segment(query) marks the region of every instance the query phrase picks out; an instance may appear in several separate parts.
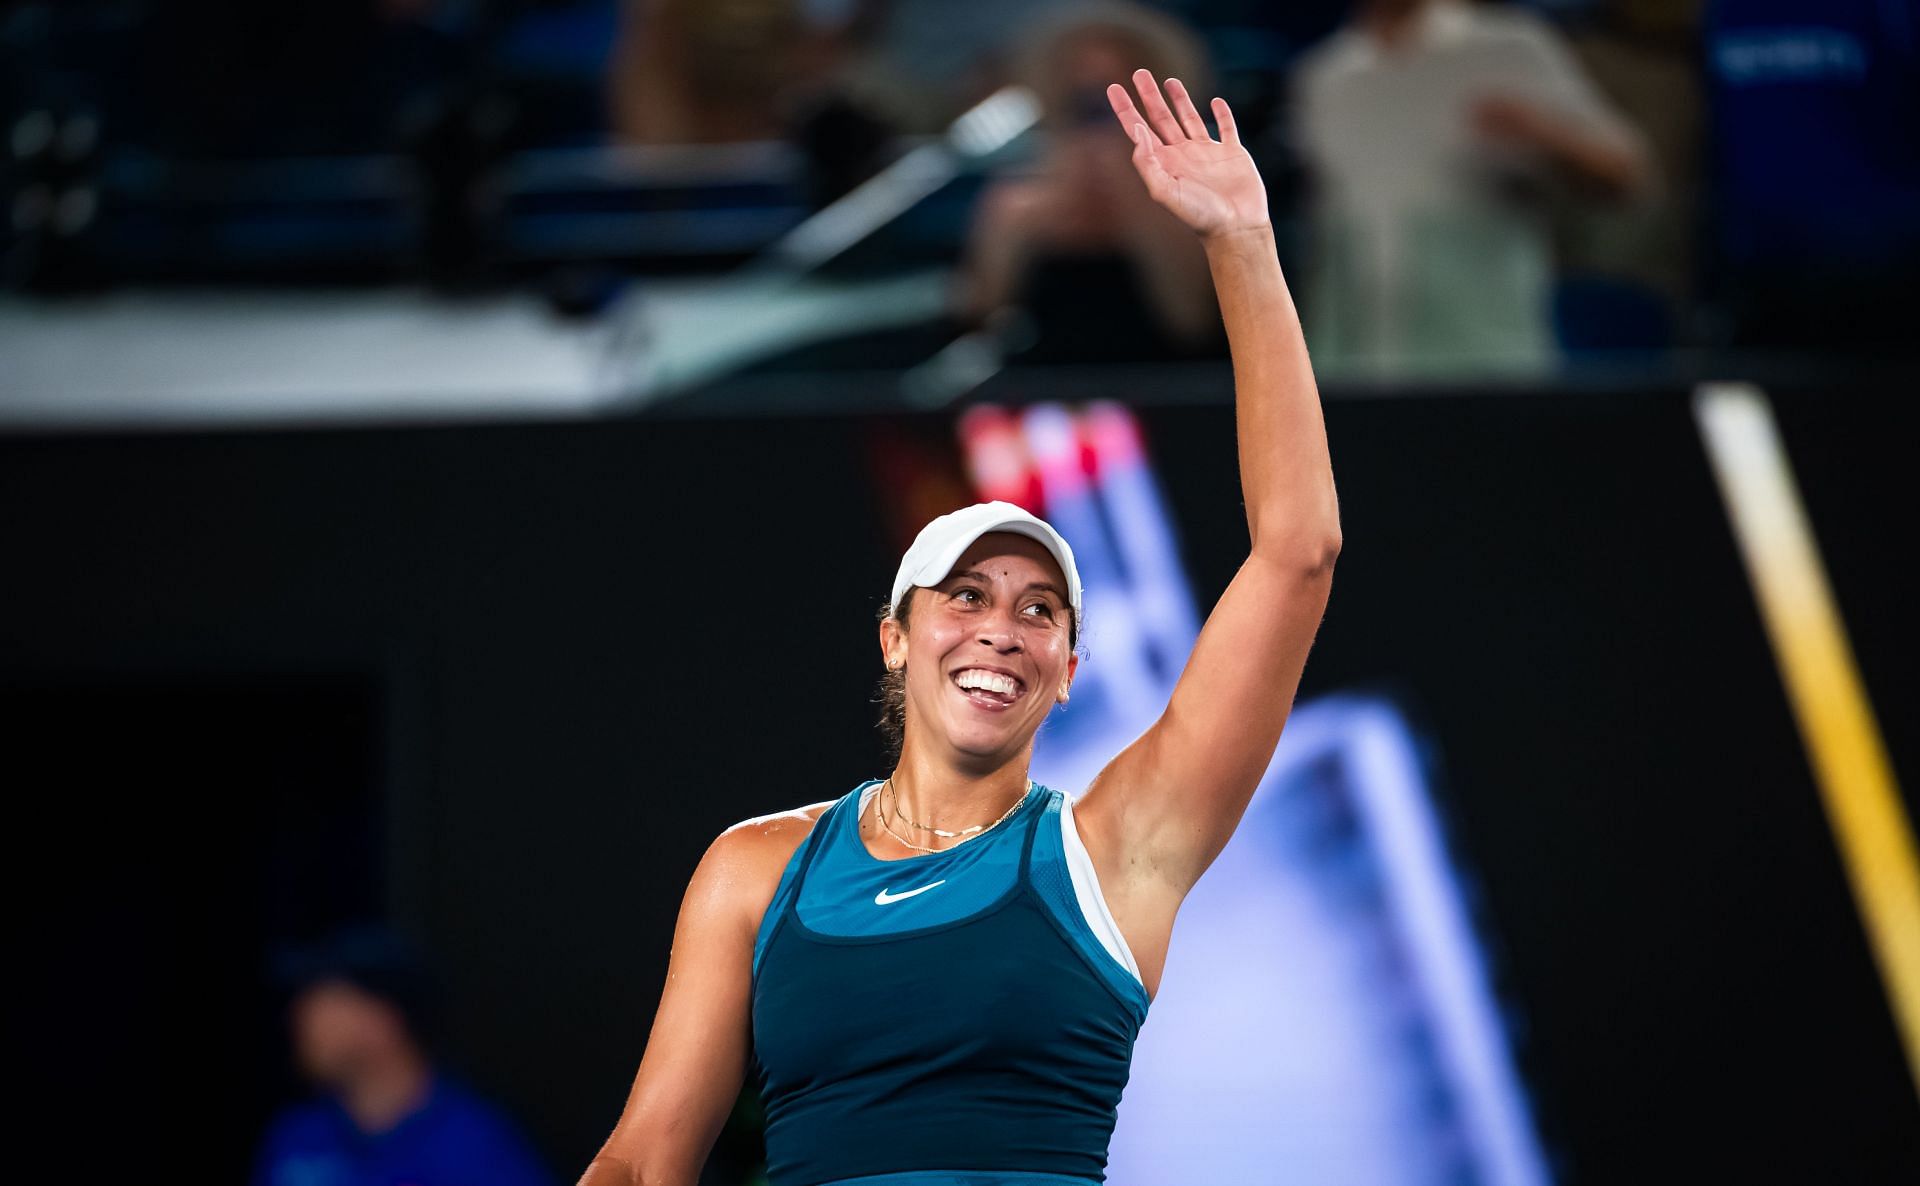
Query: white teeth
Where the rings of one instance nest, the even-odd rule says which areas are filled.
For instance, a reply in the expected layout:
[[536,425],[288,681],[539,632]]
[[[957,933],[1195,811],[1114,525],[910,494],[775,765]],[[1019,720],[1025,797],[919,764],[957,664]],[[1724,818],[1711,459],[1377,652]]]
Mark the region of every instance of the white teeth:
[[980,669],[965,669],[955,675],[954,679],[956,684],[963,689],[979,689],[1007,696],[1013,696],[1018,691],[1018,683],[1012,677]]

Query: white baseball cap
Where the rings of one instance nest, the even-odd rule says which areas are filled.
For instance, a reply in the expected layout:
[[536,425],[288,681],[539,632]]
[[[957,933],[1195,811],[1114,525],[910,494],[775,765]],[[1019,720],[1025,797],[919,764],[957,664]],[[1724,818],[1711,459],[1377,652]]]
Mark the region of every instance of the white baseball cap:
[[935,518],[922,529],[904,555],[892,585],[891,602],[897,608],[911,586],[933,586],[946,578],[964,551],[983,534],[999,531],[1021,534],[1042,543],[1058,563],[1068,583],[1067,595],[1075,624],[1082,618],[1083,590],[1070,545],[1051,525],[1016,505],[1003,501],[978,503]]

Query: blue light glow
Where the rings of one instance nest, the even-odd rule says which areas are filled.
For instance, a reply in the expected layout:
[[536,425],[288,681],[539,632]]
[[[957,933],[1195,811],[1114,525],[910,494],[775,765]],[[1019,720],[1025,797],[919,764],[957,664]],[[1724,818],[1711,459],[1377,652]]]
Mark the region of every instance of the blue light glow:
[[[1235,837],[1182,907],[1164,977],[1139,1045],[1111,1150],[1108,1180],[1116,1186],[1180,1182],[1336,1182],[1351,1186],[1479,1183],[1536,1186],[1551,1181],[1458,878],[1447,855],[1415,737],[1395,707],[1377,699],[1342,694],[1299,704]],[[1037,488],[1044,513],[1072,543],[1087,589],[1086,652],[1069,708],[1050,719],[1036,747],[1032,774],[1046,784],[1075,792],[1159,715],[1197,636],[1199,621],[1167,508],[1131,413],[1116,403],[1076,410],[1041,404],[1018,414],[1018,434],[1003,431],[1012,417],[984,410],[963,437],[975,475],[993,474],[994,495]]]

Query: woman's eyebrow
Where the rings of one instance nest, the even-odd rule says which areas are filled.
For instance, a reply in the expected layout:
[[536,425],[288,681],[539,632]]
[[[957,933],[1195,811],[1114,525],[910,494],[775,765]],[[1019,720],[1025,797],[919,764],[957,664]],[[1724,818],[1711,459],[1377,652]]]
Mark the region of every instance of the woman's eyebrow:
[[[992,584],[991,577],[977,569],[971,569],[949,574],[948,580],[965,579],[973,579],[985,584]],[[1066,600],[1064,593],[1056,586],[1049,582],[1035,581],[1028,584],[1025,591],[1039,590],[1050,593],[1063,602]]]

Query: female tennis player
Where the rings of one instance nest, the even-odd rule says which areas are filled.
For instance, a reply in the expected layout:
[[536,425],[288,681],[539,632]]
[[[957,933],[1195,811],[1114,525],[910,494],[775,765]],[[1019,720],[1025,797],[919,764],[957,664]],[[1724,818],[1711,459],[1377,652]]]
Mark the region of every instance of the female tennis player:
[[681,907],[664,992],[626,1109],[581,1186],[692,1186],[751,1066],[763,1095],[770,1180],[776,1186],[1074,1186],[1100,1182],[1133,1044],[1163,967],[1181,901],[1229,840],[1276,747],[1326,601],[1341,534],[1322,416],[1299,323],[1279,267],[1262,184],[1223,100],[1211,101],[1221,138],[1214,140],[1182,83],[1135,72],[1139,107],[1120,84],[1107,90],[1147,191],[1203,239],[1233,355],[1240,467],[1251,552],[1209,617],[1163,714],[1072,800],[1027,778],[1035,731],[1072,688],[1082,595],[1071,549],[1048,525],[1005,503],[981,504],[932,521],[905,554],[878,634],[902,741],[893,771],[832,801],[742,822],[715,839],[696,869]]

